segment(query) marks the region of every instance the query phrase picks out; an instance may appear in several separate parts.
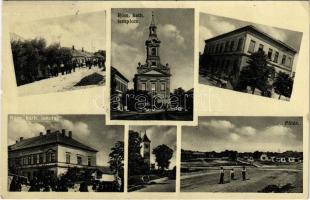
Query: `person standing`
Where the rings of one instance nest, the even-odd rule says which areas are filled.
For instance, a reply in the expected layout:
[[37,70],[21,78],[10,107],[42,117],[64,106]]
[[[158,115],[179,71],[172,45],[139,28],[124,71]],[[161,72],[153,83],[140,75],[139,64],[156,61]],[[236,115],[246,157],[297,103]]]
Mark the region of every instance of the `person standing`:
[[235,180],[234,175],[235,175],[234,170],[234,169],[233,167],[230,171],[230,176],[231,180]]
[[63,63],[61,63],[60,66],[61,74],[64,75],[65,71],[65,67]]
[[242,180],[245,181],[246,179],[246,170],[245,166],[243,166],[242,171]]
[[224,170],[222,166],[220,169],[220,179],[219,184],[224,184]]

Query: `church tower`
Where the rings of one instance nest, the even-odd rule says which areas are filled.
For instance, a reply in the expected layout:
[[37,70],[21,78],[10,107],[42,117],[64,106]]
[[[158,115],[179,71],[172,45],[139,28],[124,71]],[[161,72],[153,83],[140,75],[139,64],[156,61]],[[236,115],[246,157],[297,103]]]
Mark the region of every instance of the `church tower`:
[[161,41],[158,39],[157,34],[157,27],[155,24],[154,18],[154,14],[152,12],[152,18],[151,23],[149,27],[149,36],[147,40],[145,41],[146,51],[146,64],[151,67],[156,67],[160,64],[159,49]]
[[144,159],[144,161],[147,165],[150,170],[151,165],[150,162],[150,158],[151,150],[150,145],[151,141],[149,139],[146,134],[146,130],[145,133],[142,139],[142,142],[141,155]]
[[151,21],[149,27],[149,32],[147,40],[145,42],[146,57],[145,64],[138,63],[137,72],[134,78],[134,87],[135,91],[147,91],[150,95],[154,96],[155,95],[160,97],[161,102],[165,104],[170,103],[170,77],[171,77],[169,64],[162,65],[160,58],[160,46],[161,42],[158,37],[157,32],[157,27],[155,23],[155,17],[153,11]]

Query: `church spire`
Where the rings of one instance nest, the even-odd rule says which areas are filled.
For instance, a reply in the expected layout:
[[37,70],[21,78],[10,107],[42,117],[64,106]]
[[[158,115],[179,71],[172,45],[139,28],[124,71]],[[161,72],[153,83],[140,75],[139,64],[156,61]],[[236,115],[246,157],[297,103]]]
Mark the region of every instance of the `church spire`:
[[150,26],[155,26],[154,13],[152,10],[152,18]]
[[157,26],[155,25],[154,14],[152,10],[152,16],[151,23],[149,27],[149,37],[152,38],[156,38],[158,41],[157,37],[157,33],[156,32]]

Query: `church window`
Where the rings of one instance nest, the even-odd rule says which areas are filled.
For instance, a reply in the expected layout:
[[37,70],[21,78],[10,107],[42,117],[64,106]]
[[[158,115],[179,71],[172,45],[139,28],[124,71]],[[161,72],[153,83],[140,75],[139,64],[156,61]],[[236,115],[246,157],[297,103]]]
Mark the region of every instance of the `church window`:
[[263,51],[264,47],[264,45],[263,44],[259,44],[259,49],[257,50],[262,51]]
[[151,85],[151,89],[152,91],[156,91],[156,83],[152,83]]
[[160,89],[161,91],[165,91],[165,83],[161,83]]
[[154,60],[151,65],[154,66],[156,66],[156,62]]
[[152,56],[156,56],[156,48],[152,48],[151,50],[151,54]]
[[141,90],[144,91],[146,90],[146,83],[141,83]]

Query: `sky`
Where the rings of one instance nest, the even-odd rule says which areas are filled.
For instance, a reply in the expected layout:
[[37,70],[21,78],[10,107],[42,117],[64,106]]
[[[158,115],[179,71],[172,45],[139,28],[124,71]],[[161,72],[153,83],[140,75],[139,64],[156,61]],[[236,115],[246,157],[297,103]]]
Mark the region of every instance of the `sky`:
[[[48,45],[52,43],[59,42],[62,46],[71,48],[74,45],[76,49],[82,49],[82,47],[87,51],[93,52],[106,49],[106,20],[105,11],[99,11],[87,13],[81,13],[80,14],[78,10],[74,10],[71,15],[53,17],[53,14],[51,14],[49,19],[41,19],[29,21],[19,21],[13,20],[10,26],[10,33],[16,34],[21,37],[25,39],[31,39],[39,37],[46,39]],[[27,15],[27,12],[24,14]]]
[[[194,60],[194,9],[112,9],[112,26],[111,24],[112,32],[112,53],[112,66],[118,69],[130,81],[129,88],[133,88],[133,84],[132,82],[139,61],[144,64],[146,59],[145,42],[147,40],[149,32],[148,28],[151,22],[151,13],[154,12],[155,19],[155,23],[157,26],[157,35],[161,43],[159,51],[161,62],[164,66],[167,62],[169,64],[172,76],[171,79],[171,90],[181,87],[186,90],[193,88]],[[118,19],[125,19],[138,20],[138,23],[118,23]],[[123,18],[117,17],[119,13],[125,14],[126,13],[130,14],[130,18]],[[140,13],[144,16],[138,18],[131,15],[134,13]]]
[[141,137],[143,137],[146,130],[146,133],[151,142],[150,147],[151,145],[151,163],[155,163],[156,167],[155,156],[156,155],[152,154],[152,149],[156,148],[159,145],[164,144],[171,148],[174,152],[172,157],[170,161],[169,169],[172,169],[175,165],[176,167],[176,127],[174,126],[130,126],[129,129],[141,133]]
[[[303,135],[302,126],[302,117],[199,117],[199,122],[197,127],[184,126],[182,129],[182,149],[200,151],[214,151],[235,150],[240,152],[263,151],[283,152],[288,150],[299,151],[303,151],[303,146],[302,139]],[[298,122],[298,125],[286,125],[286,121]]]
[[[52,132],[57,130],[66,129],[67,133],[70,129],[72,132],[72,137],[78,141],[88,146],[98,150],[97,155],[97,165],[102,166],[108,166],[109,154],[111,149],[117,141],[124,141],[124,126],[111,126],[105,125],[105,115],[45,115],[44,116],[36,115],[36,119],[30,118],[35,115],[12,115],[9,117],[8,132],[8,144],[10,145],[15,143],[15,141],[22,137],[25,139],[36,136],[39,136],[40,132],[46,133],[46,130],[50,129]],[[42,118],[46,116],[49,118]]]
[[[302,38],[302,33],[290,30],[258,24],[250,22],[238,20],[231,18],[223,17],[209,14],[205,13],[200,13],[199,42],[199,52],[203,52],[205,42],[203,41],[205,40],[234,30],[248,25],[252,25],[263,32],[268,34],[274,38],[279,40],[294,48],[297,52],[296,56],[297,58],[300,47]],[[295,71],[297,61],[294,61],[293,71]]]

